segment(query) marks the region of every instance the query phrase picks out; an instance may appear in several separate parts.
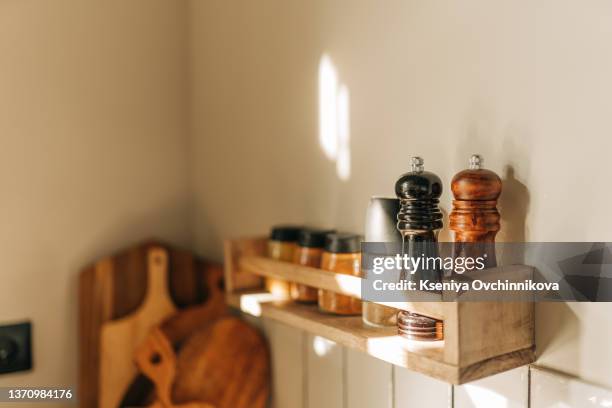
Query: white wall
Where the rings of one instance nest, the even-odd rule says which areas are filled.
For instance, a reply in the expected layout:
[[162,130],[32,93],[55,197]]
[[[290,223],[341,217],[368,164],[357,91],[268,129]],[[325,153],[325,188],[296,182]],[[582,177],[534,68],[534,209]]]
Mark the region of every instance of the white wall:
[[63,0],[0,0],[0,242],[2,265],[0,269],[0,323],[32,319],[34,334],[34,371],[0,376],[0,386],[74,386],[77,380],[76,359],[77,275],[80,269],[97,258],[154,235],[185,246],[190,240],[188,216],[190,188],[187,160],[186,31],[186,9],[184,3],[167,0],[107,0],[103,1]]
[[[426,168],[439,174],[447,184],[474,151],[484,155],[486,165],[504,178],[504,192],[500,204],[503,220],[500,241],[611,241],[612,222],[607,204],[612,198],[608,183],[612,126],[612,48],[612,3],[603,0],[471,1],[362,0],[308,1],[269,0],[254,2],[231,0],[191,1],[191,106],[194,167],[196,248],[203,254],[221,259],[221,238],[264,232],[273,224],[283,222],[308,223],[361,231],[368,197],[378,194],[392,194],[395,179],[408,168],[408,157],[417,154],[425,158]],[[607,304],[550,304],[537,307],[538,364],[612,387],[611,313]],[[334,163],[326,158],[318,142],[318,69],[322,55],[329,55],[350,93],[350,180],[338,180]],[[448,212],[451,198],[447,189],[441,205]]]

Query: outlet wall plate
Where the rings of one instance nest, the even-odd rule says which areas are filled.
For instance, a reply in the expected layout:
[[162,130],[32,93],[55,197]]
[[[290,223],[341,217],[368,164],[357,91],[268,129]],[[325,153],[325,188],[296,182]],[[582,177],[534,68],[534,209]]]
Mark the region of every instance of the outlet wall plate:
[[31,339],[31,322],[22,322],[22,323],[0,326],[0,374],[30,370],[32,366]]

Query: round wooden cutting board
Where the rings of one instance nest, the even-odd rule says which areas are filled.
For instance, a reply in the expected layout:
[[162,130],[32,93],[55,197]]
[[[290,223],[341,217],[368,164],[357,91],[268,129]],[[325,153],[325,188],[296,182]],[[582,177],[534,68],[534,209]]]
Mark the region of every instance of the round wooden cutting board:
[[173,402],[177,404],[200,401],[209,403],[217,408],[266,408],[270,392],[270,363],[268,347],[265,340],[258,330],[236,317],[225,317],[214,322],[207,327],[193,334],[184,344],[178,353],[176,374],[173,390]]

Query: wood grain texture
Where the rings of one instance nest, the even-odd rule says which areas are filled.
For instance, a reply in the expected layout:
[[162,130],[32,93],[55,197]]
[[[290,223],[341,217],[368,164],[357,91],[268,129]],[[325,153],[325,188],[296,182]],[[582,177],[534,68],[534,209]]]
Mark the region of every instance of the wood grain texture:
[[179,351],[177,361],[177,374],[173,390],[173,402],[180,403],[195,401],[207,402],[217,408],[266,408],[270,393],[270,373],[269,352],[263,336],[254,328],[236,317],[226,317],[211,323],[208,327],[193,334]]
[[239,259],[240,270],[253,274],[266,277],[282,279],[286,279],[290,277],[291,281],[308,285],[312,283],[317,285],[315,287],[360,298],[361,296],[361,278],[352,275],[340,274],[322,269],[304,266],[288,262],[284,262],[271,259],[264,256],[244,256]]
[[502,182],[499,176],[490,170],[482,169],[470,169],[459,172],[454,177],[450,186],[454,196],[453,208],[449,216],[449,228],[454,234],[454,256],[475,257],[486,255],[485,261],[488,268],[496,266],[495,251],[494,245],[495,237],[500,228],[500,215],[497,209],[497,201],[502,191]]
[[[240,258],[239,262],[241,269],[246,272],[260,276],[288,279],[294,282],[343,294],[354,297],[361,298],[361,277],[339,274],[321,269],[273,260],[262,256],[245,256]],[[414,311],[429,316],[442,319],[444,315],[444,306],[438,302],[374,302],[399,309]],[[442,298],[438,294],[435,298]]]
[[139,369],[154,383],[155,387],[156,400],[149,408],[215,408],[214,406],[205,402],[191,402],[183,404],[174,404],[172,400],[172,387],[175,380],[176,372],[176,357],[171,344],[163,332],[158,328],[154,328],[150,333],[145,341],[135,350],[135,361]]
[[79,280],[79,355],[79,400],[82,407],[98,407],[98,400],[100,353],[99,354],[100,337],[99,333],[104,322],[110,320],[112,313],[112,275],[109,271],[113,268],[110,260],[103,260],[83,271]]
[[492,171],[485,169],[466,169],[456,174],[451,181],[451,190],[455,199],[463,201],[493,201],[498,199],[502,190],[502,182],[499,176]]
[[148,274],[147,291],[142,306],[132,313],[122,318],[106,322],[102,325],[100,335],[100,383],[99,408],[117,408],[122,400],[129,386],[137,374],[137,369],[133,361],[133,356],[136,349],[145,339],[153,327],[159,324],[166,318],[175,312],[176,308],[170,297],[167,287],[168,263],[168,252],[164,249],[160,247],[150,249],[148,253]]
[[[394,328],[373,328],[364,326],[360,317],[337,316],[318,312],[316,306],[297,304],[286,301],[268,301],[262,300],[259,309],[259,316],[270,318],[308,332],[334,341],[341,345],[361,351],[381,360],[422,373],[429,376],[454,384],[460,384],[533,362],[535,358],[532,347],[530,353],[520,350],[505,353],[480,362],[463,366],[459,365],[461,353],[461,345],[458,334],[450,337],[456,340],[457,348],[448,349],[444,344],[448,341],[426,342],[411,341],[398,336]],[[250,305],[255,301],[266,298],[259,293],[228,294],[226,298],[229,304],[248,314],[253,308],[244,308],[243,305]],[[488,338],[493,342],[501,340],[497,338]],[[449,358],[458,362],[448,362]],[[457,305],[451,303],[445,305]]]
[[457,384],[461,384],[481,379],[499,373],[523,366],[535,361],[534,346],[529,348],[518,350],[498,356],[461,368],[458,377],[462,380]]
[[[272,301],[261,303],[261,315],[334,341],[342,345],[356,349],[386,361],[403,366],[424,366],[429,363],[442,367],[446,366],[443,361],[443,342],[408,342],[396,335],[396,328],[387,328],[381,329],[364,326],[360,317],[340,316],[320,313],[316,306],[299,304],[285,301]],[[240,308],[240,304],[249,303],[240,301],[241,295],[227,295],[228,304]],[[249,313],[248,309],[243,309],[244,313]]]
[[458,335],[460,343],[459,365],[465,366],[497,356],[532,347],[534,346],[535,315],[534,304],[525,302],[462,302],[457,304],[459,308],[458,321]]
[[[399,338],[394,328],[383,329],[363,327],[361,317],[341,317],[321,313],[316,307],[296,304],[281,300],[268,293],[254,290],[250,291],[228,291],[227,296],[228,303],[246,313],[272,318],[297,328],[332,340],[349,347],[365,352],[374,357],[455,384],[459,384],[481,375],[491,375],[521,365],[533,363],[534,354],[516,352],[534,348],[534,308],[532,303],[496,301],[492,302],[470,301],[455,302],[456,292],[446,292],[436,295],[436,299],[450,301],[431,301],[432,297],[423,297],[422,302],[379,302],[388,306],[444,320],[444,342],[417,342]],[[237,256],[232,262],[239,264],[242,273],[288,280],[302,284],[360,298],[361,278],[269,259],[258,255]],[[521,281],[533,275],[533,268],[522,265],[513,265],[476,271],[469,277],[486,281],[506,278]],[[472,294],[462,294],[462,299]],[[233,272],[226,269],[226,275]]]
[[220,271],[219,267],[194,257],[191,252],[171,247],[158,241],[152,240],[127,249],[98,261],[81,272],[79,278],[79,405],[84,408],[98,408],[100,373],[100,334],[102,325],[106,322],[124,317],[138,309],[144,301],[147,284],[147,254],[150,248],[163,247],[169,252],[169,270],[168,283],[173,303],[180,307],[185,307],[203,302],[208,296],[208,271],[215,268]]
[[256,238],[247,238],[227,240],[224,243],[225,283],[227,292],[232,292],[236,290],[261,287],[263,283],[259,277],[245,271],[239,260],[247,256],[264,256],[266,253],[268,239],[264,237],[258,237]]
[[172,344],[179,344],[186,340],[192,333],[199,329],[204,327],[214,320],[229,314],[229,310],[225,301],[224,293],[222,289],[223,279],[223,268],[218,265],[211,265],[207,270],[206,276],[207,298],[203,303],[184,308],[163,321],[160,327],[162,331]]
[[158,328],[154,328],[147,337],[144,342],[137,347],[134,353],[134,360],[139,370],[150,379],[151,379],[155,386],[156,396],[157,401],[164,407],[168,407],[172,405],[171,394],[171,390],[176,374],[176,358],[171,344],[162,332]]

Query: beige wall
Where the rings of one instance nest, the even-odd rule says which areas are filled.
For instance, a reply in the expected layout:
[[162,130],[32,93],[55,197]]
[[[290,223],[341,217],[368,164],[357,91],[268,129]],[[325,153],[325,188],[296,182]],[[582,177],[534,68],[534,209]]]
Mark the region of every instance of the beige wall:
[[[94,258],[153,234],[182,245],[190,245],[192,229],[197,251],[220,260],[222,237],[263,232],[273,223],[293,221],[360,231],[369,195],[391,194],[394,180],[407,169],[409,155],[422,154],[428,167],[448,181],[474,150],[486,156],[486,165],[504,176],[505,188],[501,206],[504,217],[502,240],[610,240],[607,179],[612,85],[612,57],[607,40],[612,32],[612,4],[604,1],[401,1],[380,2],[360,0],[275,1],[192,0],[188,11],[185,2],[167,0],[83,1],[0,0],[0,185],[3,189],[0,219],[3,256],[0,322],[30,318],[35,322],[35,372],[0,377],[0,385],[76,383],[76,273]],[[539,364],[612,387],[611,349],[612,323],[608,305],[542,305],[538,311]],[[318,66],[323,54],[330,56],[350,94],[351,177],[346,181],[338,180],[334,163],[325,157],[318,141]],[[446,191],[442,205],[448,211],[451,197]]]
[[76,277],[80,268],[98,257],[147,237],[156,236],[187,246],[190,240],[188,219],[189,199],[186,120],[186,11],[183,3],[172,0],[116,0],[94,1],[72,0],[0,0],[0,241],[2,265],[0,269],[0,323],[29,318],[33,321],[35,370],[31,373],[0,376],[0,385],[76,385]]
[[[470,152],[483,153],[487,166],[503,176],[505,190],[500,204],[504,221],[501,240],[562,241],[611,240],[612,223],[608,204],[612,198],[609,185],[612,120],[612,54],[609,40],[612,34],[612,3],[605,1],[556,0],[530,1],[387,1],[383,3],[369,0],[263,1],[191,1],[192,67],[192,124],[194,148],[195,218],[196,248],[204,254],[220,258],[222,237],[265,232],[271,224],[283,222],[308,223],[361,231],[368,197],[377,194],[392,194],[395,179],[408,168],[408,157],[417,154],[425,158],[427,169],[437,172],[448,183],[454,173],[465,167]],[[538,364],[567,372],[596,383],[612,386],[611,314],[609,304],[576,304],[572,305],[543,305],[538,308]],[[350,93],[350,143],[352,167],[349,181],[337,178],[334,164],[325,157],[318,141],[318,65],[323,54],[329,55]],[[451,196],[446,190],[441,205],[448,212]]]

